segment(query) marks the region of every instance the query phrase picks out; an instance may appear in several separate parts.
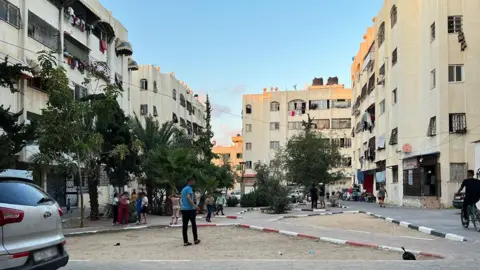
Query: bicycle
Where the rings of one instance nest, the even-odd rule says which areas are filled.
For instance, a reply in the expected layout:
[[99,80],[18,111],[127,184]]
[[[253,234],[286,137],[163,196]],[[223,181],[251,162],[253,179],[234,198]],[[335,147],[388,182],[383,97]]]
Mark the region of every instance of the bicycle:
[[480,214],[475,204],[471,205],[469,205],[467,209],[469,213],[469,219],[465,221],[463,212],[464,213],[463,209],[462,208],[461,215],[461,222],[464,228],[468,228],[469,226],[470,221],[472,222],[475,229],[479,232],[480,232]]

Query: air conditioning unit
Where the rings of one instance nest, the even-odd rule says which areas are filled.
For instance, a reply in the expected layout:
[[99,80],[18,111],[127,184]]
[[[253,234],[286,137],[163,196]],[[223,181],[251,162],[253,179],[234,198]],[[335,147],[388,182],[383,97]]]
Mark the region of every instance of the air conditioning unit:
[[380,75],[377,79],[377,85],[385,85],[385,80],[384,75]]

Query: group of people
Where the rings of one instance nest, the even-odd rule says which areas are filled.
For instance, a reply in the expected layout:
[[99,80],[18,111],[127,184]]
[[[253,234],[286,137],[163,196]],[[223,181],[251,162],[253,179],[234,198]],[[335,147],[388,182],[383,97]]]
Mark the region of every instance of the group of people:
[[142,217],[145,225],[147,223],[147,219],[148,199],[145,192],[141,192],[137,195],[135,189],[134,189],[131,195],[131,197],[128,192],[123,192],[122,194],[114,193],[112,209],[113,215],[113,225],[119,225],[128,226],[129,216],[129,207],[130,201],[134,201],[136,204],[137,224],[142,223]]
[[317,189],[315,184],[312,184],[312,186],[310,190],[311,200],[311,205],[312,209],[317,209],[318,207],[318,202],[320,202],[320,206],[321,208],[325,208],[325,188],[322,182],[321,184],[320,182],[319,189]]

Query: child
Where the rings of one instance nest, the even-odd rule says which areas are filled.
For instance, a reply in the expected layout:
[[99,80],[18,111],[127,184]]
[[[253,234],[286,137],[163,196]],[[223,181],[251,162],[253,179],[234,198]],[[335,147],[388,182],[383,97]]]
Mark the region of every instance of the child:
[[143,195],[139,194],[141,195],[137,198],[136,199],[136,204],[137,220],[137,224],[138,226],[141,222],[142,206],[142,200],[141,196]]
[[141,209],[141,213],[145,221],[144,224],[147,224],[147,220],[148,202],[148,198],[144,192],[141,193],[142,204]]
[[172,205],[172,220],[170,223],[170,225],[174,224],[176,225],[178,220],[180,209],[180,198],[177,193],[176,195],[171,195],[169,198],[171,199]]
[[211,222],[211,216],[214,209],[214,199],[211,194],[208,194],[207,198],[206,198],[205,202],[207,206],[207,209],[208,213],[206,219],[207,222]]

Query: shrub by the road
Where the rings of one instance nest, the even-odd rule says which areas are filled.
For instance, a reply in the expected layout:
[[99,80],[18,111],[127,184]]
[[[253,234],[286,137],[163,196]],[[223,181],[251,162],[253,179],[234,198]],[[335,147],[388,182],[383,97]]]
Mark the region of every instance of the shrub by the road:
[[230,196],[232,197],[228,197],[226,203],[228,207],[235,207],[239,202],[239,200],[234,196]]

